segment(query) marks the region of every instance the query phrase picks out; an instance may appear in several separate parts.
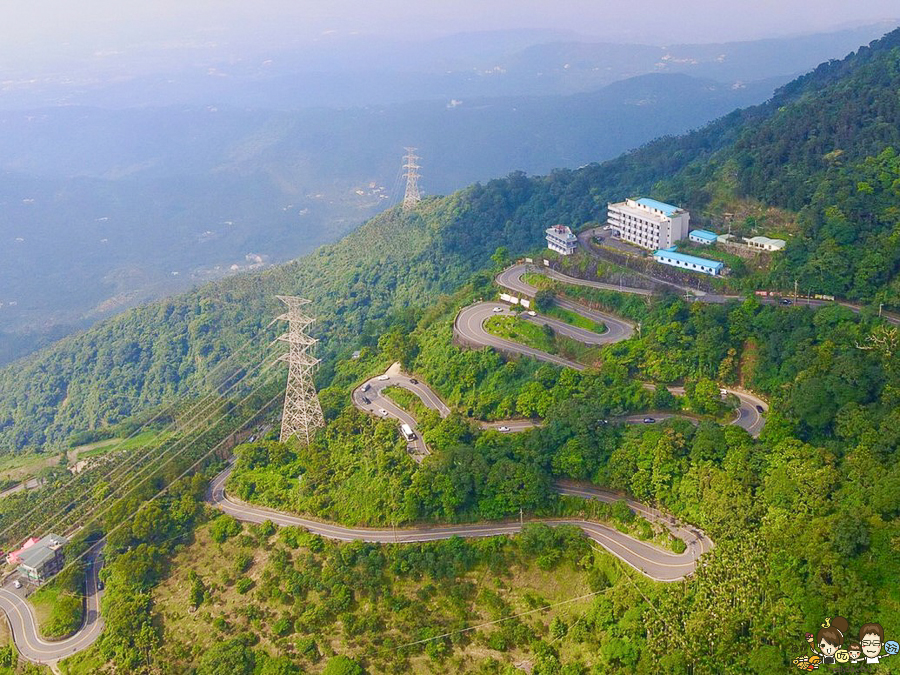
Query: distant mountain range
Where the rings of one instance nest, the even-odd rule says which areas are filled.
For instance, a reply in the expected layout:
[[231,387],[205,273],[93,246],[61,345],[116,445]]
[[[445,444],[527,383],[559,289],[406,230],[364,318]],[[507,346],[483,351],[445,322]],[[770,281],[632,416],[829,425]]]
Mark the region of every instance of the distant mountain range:
[[369,36],[344,36],[289,50],[260,48],[252,52],[213,42],[205,45],[168,45],[149,52],[147,45],[135,45],[122,53],[71,55],[63,65],[41,67],[37,64],[0,63],[4,70],[4,85],[0,90],[0,109],[24,109],[62,105],[77,105],[116,108],[180,105],[291,109],[311,107],[349,107],[391,104],[430,99],[443,100],[505,96],[559,95],[593,91],[614,82],[648,73],[681,73],[729,84],[796,75],[830,59],[837,58],[897,27],[897,19],[823,33],[730,43],[650,45],[616,43],[612,34],[590,37],[547,31],[505,31],[461,34],[431,40],[375,41]]
[[[880,24],[828,34],[733,44],[658,47],[577,42],[567,35],[516,32],[460,35],[419,44],[362,46],[350,40],[320,52],[280,54],[259,73],[248,59],[233,61],[225,77],[209,77],[206,67],[225,67],[222,52],[177,67],[173,51],[124,81],[119,70],[131,67],[125,56],[96,71],[90,85],[61,73],[17,88],[13,73],[0,94],[0,108],[27,101],[67,105],[0,111],[0,364],[65,334],[133,305],[228,275],[291,259],[339,237],[402,196],[401,148],[418,146],[426,194],[440,194],[517,170],[535,174],[605,160],[662,136],[686,132],[734,109],[763,101],[794,71],[844,53],[885,28]],[[297,107],[315,103],[356,107]]]

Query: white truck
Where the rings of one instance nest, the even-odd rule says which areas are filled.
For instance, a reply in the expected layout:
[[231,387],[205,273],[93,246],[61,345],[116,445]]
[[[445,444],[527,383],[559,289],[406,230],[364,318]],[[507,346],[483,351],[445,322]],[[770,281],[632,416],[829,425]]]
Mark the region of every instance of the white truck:
[[400,429],[401,427],[401,432],[404,438],[407,442],[411,442],[416,440],[417,436],[410,426],[410,425],[406,423],[402,423]]

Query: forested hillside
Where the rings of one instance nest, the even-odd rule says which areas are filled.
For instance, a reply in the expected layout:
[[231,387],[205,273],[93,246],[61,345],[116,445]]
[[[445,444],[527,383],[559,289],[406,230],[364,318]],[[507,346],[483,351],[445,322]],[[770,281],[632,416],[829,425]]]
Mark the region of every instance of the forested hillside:
[[[175,299],[135,309],[0,371],[0,447],[6,452],[62,442],[71,432],[101,426],[194,389],[207,390],[228,381],[228,373],[208,374],[220,361],[268,323],[279,310],[273,295],[296,293],[312,299],[325,359],[355,345],[373,343],[385,318],[406,306],[429,306],[438,294],[455,290],[477,270],[485,268],[498,246],[517,254],[540,246],[542,230],[555,221],[577,226],[600,217],[606,200],[646,192],[684,204],[701,218],[712,219],[733,199],[747,198],[796,211],[800,236],[794,238],[768,282],[787,286],[797,272],[823,292],[900,306],[897,276],[900,229],[896,205],[899,165],[889,146],[899,146],[900,30],[840,62],[829,63],[783,88],[769,103],[729,115],[690,135],[661,140],[615,160],[576,171],[560,171],[538,179],[516,174],[442,198],[427,199],[411,216],[386,212],[337,244],[281,268],[216,283]],[[259,337],[257,357],[265,342]]]

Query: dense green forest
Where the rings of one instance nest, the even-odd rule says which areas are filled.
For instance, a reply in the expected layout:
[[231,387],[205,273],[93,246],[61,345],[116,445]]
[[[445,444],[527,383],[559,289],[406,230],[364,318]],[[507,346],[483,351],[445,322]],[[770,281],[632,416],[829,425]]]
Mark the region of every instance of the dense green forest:
[[[108,628],[99,646],[74,659],[69,672],[79,673],[109,662],[135,673],[192,662],[203,672],[253,673],[281,662],[280,672],[325,672],[338,653],[372,672],[431,672],[506,673],[517,659],[532,658],[536,674],[622,672],[647,673],[786,673],[789,658],[805,649],[802,634],[825,616],[840,613],[858,624],[873,617],[891,630],[900,625],[897,609],[898,471],[896,463],[900,369],[896,358],[897,334],[877,319],[836,306],[818,310],[761,305],[753,299],[728,305],[694,304],[663,296],[645,308],[642,336],[606,348],[602,368],[580,373],[524,360],[503,365],[490,351],[462,351],[435,337],[445,329],[445,312],[398,318],[375,347],[337,364],[331,385],[321,392],[328,425],[309,448],[264,440],[242,445],[230,488],[243,499],[349,523],[382,524],[427,520],[452,521],[577,512],[578,505],[555,503],[550,484],[561,477],[587,480],[622,489],[703,529],[717,542],[705,565],[687,584],[656,584],[631,574],[605,554],[587,555],[579,539],[531,534],[522,543],[451,544],[388,548],[330,543],[289,530],[277,535],[272,525],[245,527],[221,515],[199,530],[203,477],[175,484],[164,503],[147,507],[110,542]],[[464,412],[487,412],[514,391],[515,405],[532,406],[547,424],[529,433],[507,435],[476,429],[463,414],[423,419],[422,432],[435,453],[419,467],[409,458],[393,424],[364,415],[348,403],[351,387],[399,355],[420,376],[440,360],[455,379],[434,384]],[[613,412],[654,404],[676,405],[667,391],[647,392],[635,382],[653,372],[688,383],[683,405],[699,414],[714,414],[717,389],[700,386],[703,381],[741,382],[769,396],[773,410],[760,440],[734,426],[673,420],[660,425],[624,427],[600,422]],[[599,595],[563,614],[517,621],[512,608],[543,603],[496,588],[506,605],[478,590],[495,563],[515,572],[531,574],[524,553],[545,573],[573,564],[569,576]],[[186,616],[197,636],[221,635],[217,648],[205,651],[170,628]],[[494,629],[436,638],[491,616],[503,621]],[[466,579],[458,597],[438,592],[449,577]],[[593,516],[611,520],[623,516],[613,508]],[[403,636],[429,641],[400,649]],[[223,551],[205,562],[212,545]],[[170,565],[171,554],[188,565]],[[410,589],[410,576],[425,583]]]
[[276,293],[298,293],[312,299],[326,360],[355,346],[374,343],[388,315],[406,306],[426,306],[442,293],[455,290],[502,245],[515,254],[535,248],[547,223],[560,222],[576,225],[598,219],[608,199],[646,192],[681,203],[704,219],[722,197],[746,197],[795,210],[802,235],[794,238],[769,282],[789,287],[798,273],[810,289],[898,307],[897,266],[896,160],[889,146],[900,147],[896,92],[900,75],[900,30],[840,61],[828,63],[783,88],[766,104],[733,113],[687,136],[662,139],[613,161],[534,178],[519,174],[473,186],[446,198],[429,198],[409,217],[394,211],[379,216],[337,244],[277,269],[223,281],[174,299],[135,309],[0,371],[0,448],[11,451],[61,444],[71,432],[100,427],[189,392],[216,389],[259,356],[271,330],[237,363],[215,366],[262,330],[277,313]]

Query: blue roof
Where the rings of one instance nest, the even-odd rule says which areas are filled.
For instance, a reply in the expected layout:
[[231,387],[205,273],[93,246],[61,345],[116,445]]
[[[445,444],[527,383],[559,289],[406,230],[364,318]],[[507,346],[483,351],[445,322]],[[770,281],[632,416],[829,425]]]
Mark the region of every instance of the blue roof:
[[697,229],[690,231],[689,236],[695,237],[708,240],[713,241],[717,240],[718,236],[717,234],[709,231]]
[[692,263],[696,265],[700,265],[712,268],[716,270],[721,270],[725,266],[723,262],[701,258],[699,257],[664,249],[654,252],[654,257],[661,256],[687,263]]
[[671,216],[675,213],[680,210],[678,207],[668,204],[649,198],[641,198],[635,201],[639,204],[652,209],[656,209],[663,212],[667,216]]

